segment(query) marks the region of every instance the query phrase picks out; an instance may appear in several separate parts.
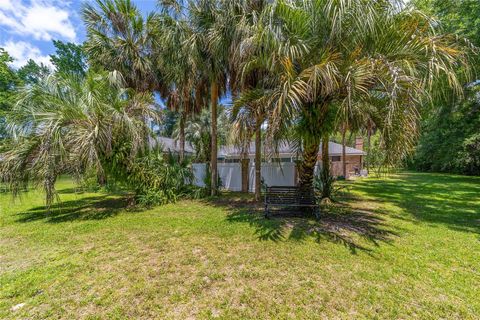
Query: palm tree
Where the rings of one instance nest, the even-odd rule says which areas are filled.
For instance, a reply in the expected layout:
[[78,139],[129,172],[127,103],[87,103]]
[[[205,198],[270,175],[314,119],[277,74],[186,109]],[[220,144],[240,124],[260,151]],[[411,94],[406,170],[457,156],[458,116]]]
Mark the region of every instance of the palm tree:
[[183,6],[183,2],[171,1],[164,1],[159,3],[162,9],[162,13],[159,17],[160,24],[159,29],[159,40],[162,44],[161,50],[156,54],[162,57],[161,59],[162,65],[158,67],[161,68],[164,75],[164,79],[167,84],[167,89],[165,93],[166,104],[169,109],[179,114],[178,140],[180,145],[180,159],[184,159],[185,139],[185,126],[187,122],[187,118],[198,114],[207,103],[205,88],[206,79],[201,73],[197,66],[195,47],[190,46],[188,42],[192,34],[192,30],[188,22],[187,17],[182,14]]
[[[95,0],[95,4],[85,3],[82,9],[83,20],[86,26],[87,34],[85,49],[90,65],[95,69],[111,71],[119,71],[124,77],[126,86],[137,91],[152,94],[155,90],[165,97],[169,88],[162,73],[163,57],[162,52],[163,48],[160,39],[160,22],[157,13],[150,13],[144,18],[139,9],[129,0]],[[149,142],[148,131],[144,131],[144,144]],[[145,118],[143,122],[151,124],[153,119]],[[155,106],[153,100],[151,106]]]
[[[243,98],[236,98],[232,111],[232,118],[233,124],[231,133],[233,137],[233,142],[241,148],[244,159],[249,152],[251,139],[255,136],[255,156],[254,160],[255,174],[255,197],[256,201],[259,201],[261,197],[261,173],[262,151],[262,134],[261,127],[265,119],[265,110],[262,104],[262,100],[258,96],[255,100],[247,94],[255,95],[255,91],[252,89],[244,89]],[[242,181],[247,181],[248,167],[244,164],[242,167]],[[245,184],[243,191],[248,191],[248,184]]]
[[261,125],[263,117],[261,113],[261,108],[254,104],[245,103],[240,99],[235,99],[231,114],[232,127],[230,131],[231,138],[230,139],[233,144],[240,148],[241,152],[242,187],[242,192],[248,192],[249,187],[249,183],[248,179],[249,175],[249,159],[248,157],[253,136],[255,136],[255,155],[254,159],[255,175],[255,197],[256,201],[260,200],[261,178]]
[[127,86],[141,92],[163,91],[162,80],[158,67],[160,55],[153,56],[152,53],[158,53],[161,43],[159,43],[159,26],[158,15],[151,13],[144,18],[138,8],[129,0],[95,0],[95,5],[85,3],[82,10],[83,18],[87,32],[87,38],[85,49],[92,67],[99,67],[111,71],[117,70],[124,75]]
[[[200,162],[208,162],[211,158],[211,115],[209,111],[204,109],[198,114],[194,114],[185,121],[184,128],[184,133],[185,140],[189,142],[195,151],[195,161]],[[217,138],[219,142],[219,145],[224,145],[227,141],[229,123],[226,114],[222,110],[225,108],[222,106],[217,114],[218,124]],[[181,133],[182,129],[180,123],[182,119],[179,119],[173,133],[172,137],[177,140],[180,140]]]
[[312,186],[313,172],[321,139],[323,143],[323,170],[329,170],[329,160],[327,154],[329,137],[335,129],[336,114],[343,108],[349,110],[356,106],[374,108],[380,122],[376,127],[380,128],[387,154],[386,161],[391,163],[406,155],[414,145],[418,130],[418,107],[423,99],[427,99],[436,81],[443,81],[458,93],[462,90],[457,70],[463,70],[468,77],[467,55],[464,45],[452,36],[439,33],[438,25],[423,14],[407,7],[401,7],[389,1],[345,0],[328,1],[307,0],[303,1],[278,1],[269,5],[267,19],[263,19],[258,35],[263,39],[264,53],[250,57],[258,67],[268,71],[272,89],[265,90],[263,99],[268,101],[268,116],[267,143],[271,143],[290,127],[299,128],[302,137],[303,160],[300,167],[300,184],[308,188]]
[[240,149],[241,172],[242,188],[242,192],[247,193],[249,190],[249,161],[250,163],[249,155],[250,147],[254,129],[254,123],[252,123],[253,116],[248,113],[249,109],[247,108],[241,108],[247,111],[239,115],[237,110],[236,112],[238,113],[233,116],[229,139],[232,144],[236,146]]
[[144,147],[143,133],[148,129],[143,119],[147,117],[155,120],[159,115],[150,108],[151,100],[150,95],[136,92],[130,89],[124,89],[125,85],[123,78],[118,72],[96,74],[90,71],[85,78],[78,75],[53,75],[23,89],[9,119],[9,130],[14,138],[10,149],[1,155],[0,171],[3,182],[9,184],[15,194],[30,182],[42,186],[46,194],[46,203],[49,207],[55,198],[55,182],[59,175],[66,174],[82,176],[94,171],[100,181],[105,181],[107,177],[124,171],[114,166],[128,164]]
[[[254,35],[255,18],[264,6],[262,1],[251,0],[233,1],[223,0],[211,1],[207,0],[175,1],[166,0],[159,2],[164,12],[174,20],[176,25],[181,26],[182,36],[170,37],[170,39],[175,39],[175,44],[181,43],[181,48],[173,52],[177,57],[180,51],[185,53],[174,65],[185,65],[175,84],[176,91],[183,86],[182,79],[188,79],[191,85],[195,85],[194,94],[197,112],[200,104],[210,103],[211,109],[211,157],[210,162],[212,178],[212,193],[216,193],[217,157],[217,121],[215,117],[217,113],[219,96],[226,91],[229,85],[233,96],[244,88],[246,83],[240,75],[242,66],[244,40]],[[205,102],[205,91],[209,87],[209,99]],[[260,132],[260,126],[256,132]],[[256,152],[260,153],[259,147]]]
[[211,176],[211,192],[214,196],[217,192],[217,183],[218,179],[217,164],[217,153],[218,149],[217,132],[217,113],[219,97],[227,90],[227,80],[229,72],[229,57],[232,50],[233,42],[233,37],[235,33],[235,14],[233,1],[225,0],[198,0],[189,2],[189,20],[192,32],[188,42],[192,47],[192,51],[196,52],[197,62],[199,68],[207,77],[210,91],[211,123],[211,158],[210,162]]
[[[265,102],[261,100],[261,92],[269,87],[267,75],[265,71],[258,67],[250,58],[262,53],[263,47],[262,39],[257,36],[261,26],[258,22],[263,18],[267,1],[259,0],[244,0],[235,2],[233,11],[237,17],[235,28],[234,39],[232,47],[233,51],[230,61],[230,70],[232,89],[236,94],[233,112],[233,116],[235,123],[234,127],[236,134],[236,141],[244,150],[249,147],[253,134],[255,137],[255,199],[260,201],[261,195],[262,129],[261,128],[266,116]],[[248,165],[242,164],[242,180],[247,180],[248,172]],[[244,183],[243,190],[248,191],[248,184]]]

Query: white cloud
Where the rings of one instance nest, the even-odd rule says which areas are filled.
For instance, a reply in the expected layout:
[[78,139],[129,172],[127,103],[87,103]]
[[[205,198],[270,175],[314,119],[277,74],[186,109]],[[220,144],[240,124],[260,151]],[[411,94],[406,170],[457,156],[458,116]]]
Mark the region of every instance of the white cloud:
[[10,40],[5,43],[0,45],[2,47],[15,59],[11,64],[14,68],[19,68],[24,65],[30,58],[38,63],[42,63],[47,66],[51,69],[53,69],[53,66],[50,60],[49,56],[42,55],[40,49],[34,46],[29,43],[22,41],[15,42]]
[[10,0],[0,0],[0,9],[12,9],[13,7],[13,6]]
[[25,36],[33,36],[35,39],[49,41],[53,38],[62,38],[71,41],[75,41],[76,37],[75,29],[71,21],[72,14],[65,5],[65,3],[52,0],[32,0],[28,3],[20,1],[4,0],[0,0],[0,26],[4,26],[10,33]]

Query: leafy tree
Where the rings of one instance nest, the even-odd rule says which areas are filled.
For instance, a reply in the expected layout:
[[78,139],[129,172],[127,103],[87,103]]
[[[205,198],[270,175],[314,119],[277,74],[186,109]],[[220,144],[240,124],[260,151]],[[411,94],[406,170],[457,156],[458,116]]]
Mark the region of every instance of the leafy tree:
[[56,50],[55,54],[50,55],[50,59],[54,66],[57,72],[64,73],[73,73],[81,75],[85,75],[87,68],[86,58],[83,46],[72,43],[66,43],[59,40],[52,40]]
[[[479,174],[480,166],[475,155],[478,150],[475,143],[480,126],[479,95],[478,83],[468,85],[463,99],[453,99],[449,96],[443,97],[434,101],[437,110],[424,114],[424,119],[422,127],[422,135],[411,165],[417,170],[451,172],[469,174]],[[480,46],[480,2],[475,0],[419,0],[414,2],[416,6],[436,17],[438,25],[449,32],[466,37],[476,46]],[[477,69],[480,63],[477,56],[473,56],[472,62]]]
[[19,69],[17,73],[18,77],[25,83],[23,84],[31,85],[35,84],[43,78],[50,74],[49,68],[42,63],[38,65],[33,59],[29,59],[26,64]]
[[9,63],[13,61],[13,59],[4,49],[0,48],[0,139],[6,138],[5,118],[6,114],[12,107],[14,103],[14,95],[20,81],[14,69],[9,66]]
[[463,145],[463,149],[461,153],[460,158],[462,162],[463,167],[466,168],[467,173],[476,175],[480,175],[480,133],[475,133],[464,141]]
[[451,172],[467,174],[480,174],[480,166],[477,159],[479,150],[477,142],[480,125],[480,105],[479,94],[480,90],[479,86],[473,85],[467,90],[465,99],[455,102],[445,102],[440,106],[440,110],[425,120],[423,126],[423,132],[413,160],[413,164],[414,168],[425,171],[436,171]]
[[443,29],[448,32],[463,35],[479,47],[480,44],[480,21],[478,18],[480,15],[480,2],[476,0],[417,0],[413,2],[416,7],[432,15],[438,19]]

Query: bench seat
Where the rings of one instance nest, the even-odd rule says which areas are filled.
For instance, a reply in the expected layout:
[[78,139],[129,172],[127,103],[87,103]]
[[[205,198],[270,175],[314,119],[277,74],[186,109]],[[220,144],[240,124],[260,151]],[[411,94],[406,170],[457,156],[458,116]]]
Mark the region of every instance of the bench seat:
[[319,207],[317,203],[315,195],[312,189],[307,189],[298,187],[290,186],[271,186],[266,188],[265,195],[265,217],[269,218],[270,214],[270,207],[286,207],[293,208],[291,207],[301,208],[306,207],[315,209],[315,214],[318,218],[318,211]]

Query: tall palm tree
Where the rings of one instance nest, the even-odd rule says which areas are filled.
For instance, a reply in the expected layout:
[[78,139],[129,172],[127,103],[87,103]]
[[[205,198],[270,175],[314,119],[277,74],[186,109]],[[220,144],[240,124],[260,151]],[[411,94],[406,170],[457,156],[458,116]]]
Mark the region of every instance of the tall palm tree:
[[256,201],[260,201],[261,189],[261,173],[262,151],[262,136],[261,127],[265,118],[264,109],[259,103],[259,99],[254,102],[250,101],[244,102],[244,99],[235,99],[231,114],[232,123],[233,125],[231,131],[231,141],[240,148],[241,152],[242,168],[242,192],[248,192],[249,185],[248,180],[249,169],[247,165],[249,161],[248,156],[250,149],[252,138],[255,137],[254,143],[255,147],[254,165],[255,177],[254,181],[255,197]]
[[219,97],[226,92],[229,69],[229,57],[232,50],[233,41],[233,37],[235,33],[235,13],[232,9],[232,1],[226,0],[192,0],[189,4],[189,20],[193,32],[188,42],[196,53],[197,61],[199,69],[207,76],[210,92],[211,128],[211,158],[210,162],[211,172],[211,192],[214,196],[217,192],[217,183],[218,179],[217,164],[217,153],[218,149],[217,132],[217,112]]
[[240,150],[241,172],[242,188],[242,192],[246,193],[249,192],[249,165],[250,161],[249,157],[251,142],[253,136],[255,125],[252,120],[256,118],[250,114],[250,108],[243,107],[239,110],[233,109],[231,113],[233,115],[231,120],[232,124],[230,132],[229,141]]
[[[178,137],[180,153],[179,154],[181,161],[184,157],[185,143],[185,127],[188,117],[199,113],[206,103],[205,100],[200,98],[205,93],[197,88],[204,88],[200,85],[203,80],[196,67],[196,64],[189,46],[186,45],[186,40],[190,35],[190,31],[184,20],[177,20],[172,16],[164,14],[162,18],[162,43],[164,47],[162,52],[163,60],[162,70],[165,75],[165,79],[168,84],[168,89],[166,93],[166,104],[169,109],[179,114],[179,131]],[[196,95],[200,96],[197,99]]]
[[392,162],[408,153],[413,147],[418,130],[418,107],[422,99],[428,98],[434,83],[441,80],[457,92],[461,92],[461,82],[456,70],[463,70],[468,77],[467,55],[464,45],[453,36],[441,34],[437,24],[423,14],[407,7],[403,7],[386,0],[371,1],[363,0],[307,0],[303,1],[278,1],[271,4],[259,30],[265,50],[263,55],[255,55],[251,59],[264,70],[268,70],[272,88],[265,91],[269,109],[268,115],[267,144],[274,140],[289,127],[300,127],[302,135],[303,160],[300,167],[300,184],[311,189],[314,169],[320,141],[323,140],[323,169],[328,170],[329,160],[326,154],[329,137],[335,128],[336,113],[343,107],[349,109],[357,105],[370,105],[379,116],[381,132],[387,153],[386,162]]
[[[255,136],[255,199],[258,201],[261,197],[261,173],[262,151],[262,132],[261,128],[266,116],[265,102],[261,100],[261,92],[269,87],[267,75],[265,71],[260,68],[251,59],[251,57],[261,54],[264,47],[261,38],[257,37],[261,24],[258,23],[263,17],[267,3],[267,1],[259,0],[244,0],[235,2],[233,10],[238,18],[236,20],[234,38],[230,63],[230,80],[232,88],[236,94],[233,112],[235,123],[234,127],[243,129],[237,136],[237,143],[244,147],[249,146],[253,135]],[[246,177],[248,167],[242,166],[243,171],[242,176]]]
[[150,95],[136,92],[130,89],[125,89],[123,78],[118,72],[97,74],[90,72],[84,78],[77,75],[53,75],[23,89],[9,119],[9,129],[14,138],[10,149],[1,155],[0,171],[3,182],[9,184],[14,192],[18,192],[22,187],[30,182],[43,186],[46,194],[46,202],[48,207],[55,198],[55,182],[58,176],[63,174],[82,175],[94,171],[99,179],[104,181],[108,174],[123,170],[111,167],[121,157],[127,163],[143,150],[144,144],[143,134],[148,128],[143,120],[146,116],[155,120],[159,115],[150,108],[151,100]]
[[[252,100],[252,95],[255,95],[255,89],[243,89],[245,90],[242,98],[236,98],[232,111],[232,119],[233,123],[232,130],[233,142],[241,148],[243,154],[247,155],[250,149],[250,143],[254,135],[255,153],[254,161],[255,175],[255,197],[256,201],[259,201],[261,197],[261,173],[262,151],[262,133],[261,128],[265,118],[265,109],[262,104],[262,100],[259,96]],[[248,168],[244,164],[242,171],[242,180],[247,180]]]
[[[177,42],[182,43],[192,62],[191,66],[185,69],[189,71],[195,70],[194,74],[189,73],[188,79],[195,79],[195,96],[196,104],[205,96],[204,91],[208,87],[210,91],[208,101],[211,107],[211,156],[210,163],[212,176],[211,181],[212,194],[216,192],[217,174],[217,123],[216,118],[219,96],[229,88],[234,96],[240,91],[244,89],[246,82],[240,74],[243,67],[242,63],[245,39],[254,35],[256,17],[261,13],[265,1],[251,0],[232,1],[226,0],[184,0],[164,0],[159,2],[161,6],[179,21],[183,21],[184,29],[189,36]],[[260,161],[257,161],[257,175],[260,175]],[[258,125],[256,136],[260,138],[260,125]],[[258,123],[263,122],[261,113],[259,113]],[[257,150],[257,159],[261,151],[260,146]],[[184,57],[180,63],[190,60]],[[260,192],[259,184],[256,192]],[[260,176],[256,181],[260,183]]]

